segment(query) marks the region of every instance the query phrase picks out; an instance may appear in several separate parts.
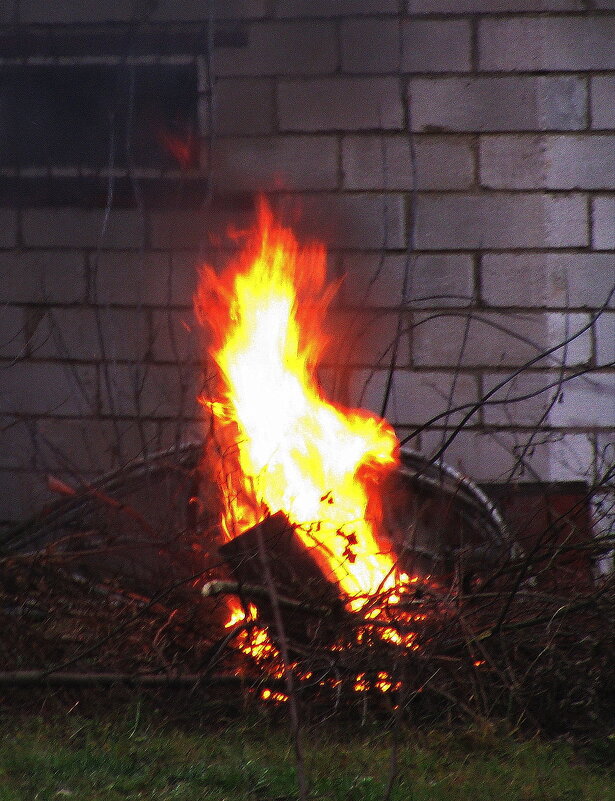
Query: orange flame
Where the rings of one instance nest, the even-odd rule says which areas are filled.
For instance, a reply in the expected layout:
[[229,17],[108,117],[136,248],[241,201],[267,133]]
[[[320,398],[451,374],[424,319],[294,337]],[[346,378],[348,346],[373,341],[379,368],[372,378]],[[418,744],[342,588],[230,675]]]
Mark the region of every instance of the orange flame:
[[215,400],[203,399],[219,423],[224,441],[230,445],[236,465],[226,471],[224,529],[230,539],[282,509],[326,576],[336,579],[352,610],[360,609],[366,596],[395,587],[394,558],[377,543],[377,504],[369,504],[370,476],[396,463],[397,440],[389,425],[364,411],[343,409],[328,402],[319,389],[314,371],[326,344],[320,327],[336,288],[326,287],[326,254],[322,244],[299,245],[292,231],[276,221],[266,201],[260,200],[256,228],[248,234],[244,249],[219,278],[210,267],[203,270],[195,304],[199,320],[210,328],[214,339],[209,352],[219,369],[221,384]]

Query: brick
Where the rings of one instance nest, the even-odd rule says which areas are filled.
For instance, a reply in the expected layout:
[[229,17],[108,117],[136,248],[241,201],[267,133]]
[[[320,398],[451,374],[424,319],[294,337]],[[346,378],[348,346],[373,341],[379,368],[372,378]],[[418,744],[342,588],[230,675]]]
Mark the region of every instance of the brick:
[[278,0],[276,7],[276,15],[280,17],[304,17],[315,16],[330,17],[369,14],[383,14],[387,13],[394,14],[398,12],[398,0],[337,0],[333,3],[329,0]]
[[615,313],[609,312],[603,312],[597,319],[594,326],[594,330],[596,342],[596,364],[600,366],[615,366]]
[[16,246],[17,230],[17,217],[16,212],[10,209],[0,208],[0,247],[5,248],[10,248]]
[[[400,29],[398,20],[393,18],[355,18],[342,20],[341,26],[342,58],[342,70],[351,73],[390,73],[399,71],[400,65]],[[372,43],[370,47],[365,46],[366,42]]]
[[304,190],[335,189],[338,182],[338,148],[336,138],[331,136],[280,136],[271,138],[257,137],[216,140],[214,157],[214,170],[217,182],[228,191],[263,191],[279,189]]
[[60,2],[42,3],[37,0],[19,0],[20,23],[60,23],[129,21],[133,13],[133,5],[125,0],[80,0],[80,2]]
[[104,252],[91,254],[89,276],[89,298],[93,303],[131,305],[165,305],[173,300],[169,296],[170,259],[168,254],[147,251],[142,253],[126,252]]
[[590,92],[591,100],[591,120],[592,128],[597,129],[611,129],[615,128],[615,76],[611,75],[598,75],[591,78],[591,88]]
[[465,20],[412,20],[404,21],[402,32],[402,70],[409,72],[451,72],[468,71],[471,66],[471,32],[469,22]]
[[[601,308],[615,284],[615,255],[595,253],[555,253],[537,254],[531,253],[517,254],[503,253],[499,254],[484,254],[482,262],[482,295],[486,304],[496,306],[515,306],[578,307]],[[615,297],[610,304],[615,306]]]
[[[295,226],[298,237],[303,241],[316,239],[322,241],[330,248],[348,248],[372,250],[389,249],[400,249],[405,247],[405,214],[403,197],[398,194],[356,194],[334,195],[325,193],[316,195],[302,195],[300,203],[301,217]],[[278,205],[284,207],[287,198],[282,197]]]
[[459,189],[468,188],[474,184],[473,153],[470,138],[438,136],[415,136],[414,143],[415,166],[413,171],[411,143],[407,136],[356,135],[344,137],[342,145],[342,163],[345,189],[386,189],[391,190],[436,189]]
[[38,433],[36,459],[38,468],[47,471],[69,470],[77,472],[100,473],[125,465],[131,460],[154,450],[157,438],[157,427],[154,423],[119,420],[73,420],[44,419],[37,422]]
[[178,306],[192,307],[194,295],[198,286],[199,269],[206,264],[210,263],[214,260],[206,255],[190,251],[176,252],[172,254],[171,268],[172,304]]
[[[457,434],[446,450],[442,458],[448,464],[475,481],[507,481],[515,467],[516,459],[511,451],[516,441],[504,432],[480,432],[466,429]],[[421,451],[427,458],[431,458],[440,451],[450,432],[434,430],[429,430],[421,433]]]
[[[153,20],[172,21],[207,21],[209,14],[209,6],[202,0],[158,0],[153,11],[148,18]],[[258,18],[267,15],[270,3],[266,0],[225,0],[225,3],[215,4],[215,19]]]
[[410,81],[410,111],[413,130],[418,131],[494,131],[573,130],[584,128],[586,124],[586,88],[582,78],[570,76],[496,76],[471,78],[454,77],[440,78],[417,78]]
[[201,388],[194,370],[179,366],[147,365],[110,365],[108,372],[110,387],[110,393],[105,381],[101,380],[100,389],[103,414],[112,414],[130,417],[176,418],[195,417],[197,412],[196,397]]
[[550,415],[552,424],[561,428],[580,427],[604,427],[612,430],[615,419],[615,372],[595,373],[587,374],[567,383],[564,388],[562,401],[556,404]]
[[[431,366],[446,367],[455,366],[468,367],[521,366],[539,356],[541,352],[556,346],[569,336],[582,328],[589,320],[588,316],[577,314],[537,313],[513,316],[486,312],[481,314],[431,317],[417,314],[413,324],[412,337],[414,363],[419,366]],[[591,355],[591,340],[589,332],[567,345],[566,365],[587,364]],[[543,367],[545,362],[555,364],[564,357],[564,349],[560,348],[550,356],[536,363]]]
[[395,314],[384,311],[358,314],[350,311],[331,311],[328,316],[324,332],[328,338],[328,346],[323,356],[323,365],[345,368],[349,366],[376,367],[384,367],[390,362],[392,346],[395,340],[399,340],[397,362],[400,367],[407,367],[410,363],[410,321],[403,315],[401,323],[401,330],[398,337],[399,314]]
[[337,66],[337,43],[333,23],[324,21],[300,21],[298,22],[273,22],[253,23],[249,30],[249,43],[247,47],[239,48],[221,48],[214,51],[213,66],[214,74],[225,77],[231,76],[306,75],[333,73]]
[[[407,370],[396,370],[393,376],[386,417],[393,426],[406,426],[423,425],[436,416],[443,415],[435,425],[452,424],[461,419],[462,412],[447,413],[456,407],[474,403],[478,400],[478,391],[476,379],[471,376],[457,375],[453,373],[419,372]],[[374,371],[355,371],[352,376],[351,387],[351,405],[357,405],[380,415],[389,375],[387,369]]]
[[96,407],[96,369],[88,366],[63,365],[55,363],[33,363],[19,362],[4,371],[2,384],[0,388],[0,413],[9,414],[52,414],[56,416],[76,416],[92,413]]
[[483,136],[480,146],[480,169],[481,183],[487,187],[521,189],[531,188],[558,189],[615,189],[615,136],[547,136]]
[[123,360],[142,361],[147,357],[149,346],[149,325],[145,313],[141,310],[110,309],[106,308],[99,309],[97,315],[94,308],[81,308],[61,308],[49,309],[39,323],[32,335],[30,344],[33,355],[39,358],[67,359],[85,361],[100,361],[103,357],[98,332],[99,324],[104,346],[104,361]]
[[39,475],[35,475],[28,471],[0,470],[0,522],[12,526],[34,514],[43,502],[52,499],[51,493],[45,488],[45,478]]
[[[232,78],[221,78],[216,81],[214,91],[214,130],[217,135],[253,135],[273,133],[274,117],[274,84],[271,79],[261,78],[242,79]],[[208,131],[206,113],[203,117],[202,133],[206,135]]]
[[582,247],[588,244],[587,210],[584,198],[577,194],[563,196],[546,194],[448,195],[433,194],[417,197],[416,245],[419,249],[440,250],[487,248]]
[[5,305],[0,307],[0,357],[9,358],[23,356],[25,352],[25,319],[24,310],[16,306],[9,306]]
[[69,303],[83,301],[85,294],[85,272],[83,255],[76,251],[17,251],[0,254],[0,301],[9,303],[56,302]]
[[0,416],[0,468],[25,468],[34,466],[34,449],[35,429],[34,424],[30,421],[8,416]]
[[[553,371],[536,372],[525,371],[507,382],[485,402],[482,411],[484,421],[487,425],[508,427],[513,426],[535,428],[546,428],[551,424],[550,412],[559,401],[560,393],[566,390],[571,381],[562,381],[561,373]],[[484,396],[505,380],[507,375],[486,373],[483,378]]]
[[342,273],[345,277],[341,289],[341,298],[344,303],[364,307],[396,307],[402,304],[403,275],[407,266],[409,271],[408,300],[412,306],[433,307],[465,305],[471,300],[473,292],[473,266],[471,256],[463,254],[421,254],[408,256],[404,254],[369,254],[356,253],[344,255],[341,265]]
[[61,208],[45,209],[37,208],[24,211],[22,220],[24,241],[28,246],[71,248],[77,247],[118,249],[142,247],[143,241],[143,222],[138,212],[124,209],[112,210],[109,216],[108,225],[103,236],[103,227],[105,219],[105,209],[91,210],[72,208]]
[[241,203],[233,202],[233,194],[216,198],[206,208],[186,210],[182,209],[154,212],[150,212],[151,239],[152,247],[176,252],[184,250],[207,252],[212,249],[209,240],[213,235],[218,239],[225,237],[230,227],[234,230],[244,230],[253,223],[254,209],[252,202],[246,203],[245,197],[237,196]]
[[592,199],[592,247],[597,250],[611,250],[615,248],[615,197],[611,196],[599,196]]
[[475,12],[480,13],[528,11],[532,12],[543,11],[580,10],[584,9],[584,0],[408,0],[408,13],[419,14],[442,13],[446,12],[455,13]]
[[486,70],[519,70],[523,71],[544,70],[602,70],[615,68],[615,50],[612,45],[615,38],[615,19],[607,17],[562,16],[558,17],[529,17],[484,19],[479,22],[479,68]]
[[403,113],[399,82],[397,77],[380,77],[364,78],[337,77],[308,81],[281,81],[279,87],[279,104],[278,111],[280,127],[284,130],[309,131],[332,130],[399,129],[403,127]]
[[189,363],[202,362],[205,357],[205,349],[204,344],[205,334],[195,319],[194,314],[191,310],[187,313],[156,311],[153,315],[152,324],[153,334],[152,357],[154,361],[178,363]]

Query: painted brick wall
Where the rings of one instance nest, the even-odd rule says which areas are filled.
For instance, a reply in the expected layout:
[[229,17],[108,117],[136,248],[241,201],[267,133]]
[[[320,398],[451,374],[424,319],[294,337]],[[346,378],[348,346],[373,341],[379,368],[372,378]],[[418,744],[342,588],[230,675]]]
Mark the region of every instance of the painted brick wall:
[[[226,256],[208,237],[245,222],[251,194],[265,190],[281,213],[296,220],[301,235],[323,237],[329,248],[331,277],[346,276],[330,321],[332,343],[321,380],[339,399],[381,410],[395,337],[399,344],[387,415],[413,447],[436,454],[468,410],[489,392],[489,403],[473,410],[444,456],[476,479],[569,479],[587,476],[612,459],[615,419],[615,302],[607,300],[615,282],[615,3],[598,0],[216,0],[216,26],[239,25],[243,46],[218,44],[209,60],[201,57],[201,119],[212,197],[204,208],[47,208],[8,203],[0,211],[0,524],[6,526],[32,512],[46,499],[45,478],[50,473],[70,483],[89,480],[140,455],[200,434],[196,396],[203,381],[201,347],[190,304],[200,262],[224,263]],[[0,8],[1,31],[76,29],[124,23],[196,26],[208,21],[208,4],[200,0],[64,0],[22,0]]]

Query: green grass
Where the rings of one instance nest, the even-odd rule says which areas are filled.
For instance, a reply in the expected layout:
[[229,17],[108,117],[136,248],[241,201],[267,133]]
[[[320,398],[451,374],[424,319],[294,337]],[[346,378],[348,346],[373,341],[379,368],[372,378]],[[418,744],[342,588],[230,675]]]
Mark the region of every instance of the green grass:
[[[71,716],[49,720],[30,718],[2,720],[0,739],[0,801],[62,801],[116,801],[130,799],[155,799],[159,801],[289,801],[297,797],[293,752],[287,732],[263,719],[233,724],[219,730],[190,731],[165,725],[151,715],[88,719]],[[561,743],[549,744],[538,740],[520,741],[487,727],[456,732],[405,732],[398,755],[399,777],[391,798],[397,801],[568,801],[607,801],[615,798],[615,772],[609,764],[615,750],[610,738],[597,745],[593,762]],[[312,798],[327,801],[374,801],[383,797],[390,764],[390,743],[387,731],[358,727],[352,735],[318,730],[306,734],[305,752]]]

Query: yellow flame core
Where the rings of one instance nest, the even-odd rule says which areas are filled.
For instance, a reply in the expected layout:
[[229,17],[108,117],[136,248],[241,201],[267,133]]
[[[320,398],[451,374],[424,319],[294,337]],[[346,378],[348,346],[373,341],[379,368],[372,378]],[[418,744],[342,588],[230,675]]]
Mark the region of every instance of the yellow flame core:
[[226,481],[224,526],[230,538],[261,521],[266,514],[283,510],[327,576],[336,580],[354,610],[362,606],[362,597],[395,586],[394,561],[390,553],[383,552],[376,538],[377,504],[370,504],[372,519],[368,519],[369,471],[396,463],[397,440],[387,423],[365,412],[345,410],[329,403],[322,395],[315,376],[316,364],[326,343],[320,328],[333,292],[325,286],[326,254],[322,245],[300,246],[291,230],[278,224],[263,200],[259,208],[258,225],[235,262],[219,277],[211,270],[205,269],[195,303],[200,319],[212,329],[214,339],[210,352],[219,369],[223,385],[214,403],[205,401],[224,430],[232,432],[238,467]]

